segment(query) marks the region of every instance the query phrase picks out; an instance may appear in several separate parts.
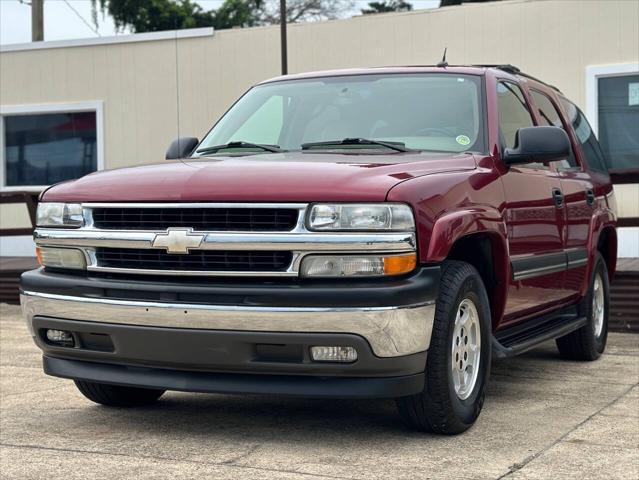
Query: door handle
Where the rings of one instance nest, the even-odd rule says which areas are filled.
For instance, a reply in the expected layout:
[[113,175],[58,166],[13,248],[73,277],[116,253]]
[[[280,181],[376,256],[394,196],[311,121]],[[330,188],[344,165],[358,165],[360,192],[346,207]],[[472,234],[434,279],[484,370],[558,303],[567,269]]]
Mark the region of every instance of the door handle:
[[595,203],[595,195],[593,189],[586,189],[586,202],[588,206],[593,206]]
[[555,204],[556,208],[562,208],[564,204],[564,196],[562,191],[558,188],[553,188],[552,190],[552,194]]

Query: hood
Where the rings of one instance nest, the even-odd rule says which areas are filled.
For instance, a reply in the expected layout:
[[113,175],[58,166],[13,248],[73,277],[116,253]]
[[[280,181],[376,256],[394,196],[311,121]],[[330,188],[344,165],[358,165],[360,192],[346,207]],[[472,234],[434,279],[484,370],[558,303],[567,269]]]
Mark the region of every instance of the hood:
[[238,157],[219,157],[202,159],[97,172],[76,180],[56,185],[43,194],[43,201],[85,202],[94,201],[124,202],[147,201],[197,202],[201,201],[228,202],[239,201],[246,202],[269,201],[276,202],[351,201],[384,201],[389,190],[398,183],[414,177],[443,172],[474,169],[476,165],[472,155],[466,154],[405,153],[399,154],[346,154],[289,152]]

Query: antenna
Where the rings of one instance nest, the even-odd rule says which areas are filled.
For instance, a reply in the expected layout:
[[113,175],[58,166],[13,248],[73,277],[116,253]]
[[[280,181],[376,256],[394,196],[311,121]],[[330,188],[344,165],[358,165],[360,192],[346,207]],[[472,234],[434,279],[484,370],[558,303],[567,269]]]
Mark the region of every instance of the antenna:
[[178,147],[178,151],[180,151],[180,139],[180,99],[179,72],[178,38],[178,33],[177,16],[174,20],[174,30],[175,52],[175,60],[176,82],[176,113],[177,129]]
[[437,62],[437,67],[442,67],[444,68],[448,66],[448,62],[446,60],[447,47],[445,47],[442,60],[438,63]]

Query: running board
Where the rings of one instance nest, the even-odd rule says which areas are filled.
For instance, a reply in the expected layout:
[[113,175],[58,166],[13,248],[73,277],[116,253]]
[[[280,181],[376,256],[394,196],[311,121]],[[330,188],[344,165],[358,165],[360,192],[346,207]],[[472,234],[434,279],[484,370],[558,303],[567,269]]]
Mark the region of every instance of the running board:
[[492,344],[493,356],[499,358],[509,357],[520,354],[546,341],[561,337],[586,325],[587,321],[586,317],[579,317],[574,309],[570,310],[548,316],[539,317],[538,319],[526,321],[522,324],[507,328],[496,332],[492,338]]

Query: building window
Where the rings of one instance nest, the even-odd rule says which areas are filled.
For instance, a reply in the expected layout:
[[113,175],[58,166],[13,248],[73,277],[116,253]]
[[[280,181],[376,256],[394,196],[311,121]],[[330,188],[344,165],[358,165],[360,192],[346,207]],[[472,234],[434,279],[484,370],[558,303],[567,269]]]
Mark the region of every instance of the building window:
[[631,64],[609,65],[588,67],[586,80],[586,113],[600,142],[607,168],[611,172],[639,172],[639,64]]
[[83,104],[36,106],[2,107],[0,121],[2,146],[0,151],[1,185],[4,189],[30,189],[44,187],[58,182],[77,178],[102,168],[102,134],[101,103],[95,103],[91,105]]
[[610,169],[616,169],[639,168],[639,74],[598,78],[598,117],[599,139]]

